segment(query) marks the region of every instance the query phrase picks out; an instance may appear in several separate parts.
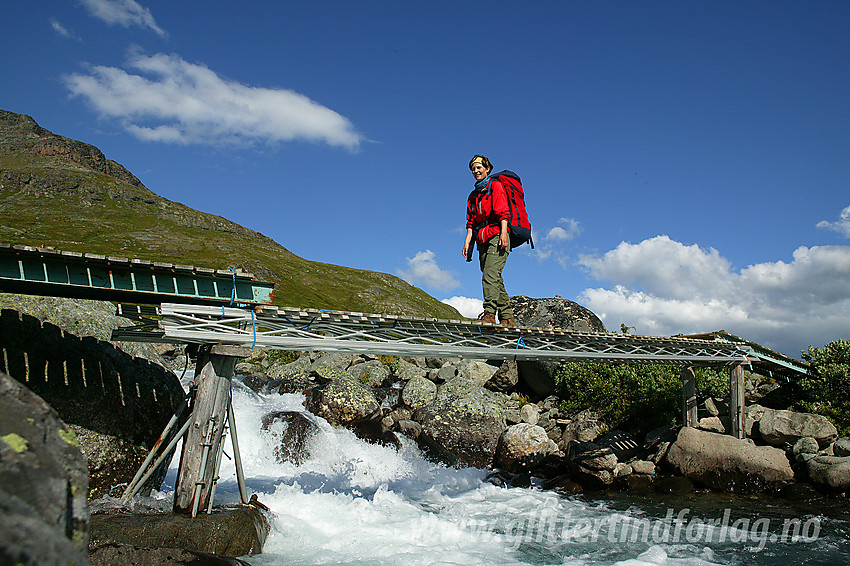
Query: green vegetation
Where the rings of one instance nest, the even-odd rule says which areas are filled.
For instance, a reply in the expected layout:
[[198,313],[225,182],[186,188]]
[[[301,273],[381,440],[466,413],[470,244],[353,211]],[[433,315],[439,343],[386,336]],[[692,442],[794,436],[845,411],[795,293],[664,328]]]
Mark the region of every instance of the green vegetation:
[[[0,111],[0,232],[0,242],[36,246],[51,246],[57,249],[217,269],[241,268],[260,279],[275,282],[274,305],[455,319],[461,318],[456,310],[392,275],[311,261],[299,257],[268,237],[218,216],[201,212],[161,197],[146,188],[119,164],[109,161],[93,146],[58,136],[40,128],[28,117]],[[281,218],[288,214],[307,212],[281,209]]]
[[[643,433],[660,426],[681,420],[681,397],[682,393],[681,368],[675,366],[642,364],[620,365],[575,362],[562,364],[555,373],[557,395],[563,400],[559,409],[568,414],[590,409],[598,413],[606,429],[620,428],[633,432]],[[723,369],[699,368],[696,372],[698,385],[704,395],[721,396],[728,394],[729,381],[727,372]]]
[[805,410],[825,416],[833,422],[841,436],[850,436],[850,341],[841,339],[832,342],[820,348],[812,346],[802,353],[802,359],[810,364],[811,374],[798,380],[797,384],[804,399],[801,404]]

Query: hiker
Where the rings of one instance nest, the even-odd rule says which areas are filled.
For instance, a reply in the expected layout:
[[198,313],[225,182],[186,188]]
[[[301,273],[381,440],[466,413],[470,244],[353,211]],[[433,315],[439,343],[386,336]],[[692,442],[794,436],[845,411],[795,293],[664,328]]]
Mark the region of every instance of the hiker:
[[467,230],[462,253],[471,262],[473,239],[477,245],[482,278],[484,312],[478,317],[481,322],[495,323],[497,314],[502,325],[511,327],[515,326],[514,316],[509,297],[505,289],[502,273],[511,249],[508,224],[510,215],[505,187],[498,179],[490,178],[492,165],[487,157],[476,154],[469,163],[469,167],[475,179],[475,188],[468,197],[466,226]]

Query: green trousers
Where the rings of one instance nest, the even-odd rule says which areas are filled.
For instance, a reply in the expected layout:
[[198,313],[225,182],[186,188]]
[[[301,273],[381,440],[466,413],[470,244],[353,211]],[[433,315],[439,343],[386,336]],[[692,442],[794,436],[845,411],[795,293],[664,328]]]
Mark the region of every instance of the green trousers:
[[482,272],[483,302],[484,311],[500,315],[499,320],[513,319],[514,315],[511,307],[510,298],[505,289],[502,273],[510,251],[510,246],[504,249],[498,247],[499,235],[496,235],[485,243],[478,246],[480,267]]

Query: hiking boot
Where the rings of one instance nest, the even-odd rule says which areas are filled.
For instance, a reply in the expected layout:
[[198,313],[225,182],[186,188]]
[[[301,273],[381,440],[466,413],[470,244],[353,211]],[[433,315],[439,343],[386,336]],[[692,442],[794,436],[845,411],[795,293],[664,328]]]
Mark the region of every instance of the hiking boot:
[[496,317],[495,313],[485,312],[478,317],[478,322],[491,323],[496,324]]
[[506,327],[515,328],[516,326],[514,318],[509,318],[505,319],[501,319],[501,325]]

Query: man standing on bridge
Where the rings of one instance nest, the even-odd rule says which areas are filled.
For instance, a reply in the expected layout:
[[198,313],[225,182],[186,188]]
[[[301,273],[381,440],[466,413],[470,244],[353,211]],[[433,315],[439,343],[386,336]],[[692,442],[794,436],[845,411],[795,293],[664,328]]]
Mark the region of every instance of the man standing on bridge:
[[493,167],[488,158],[482,155],[475,155],[469,163],[469,167],[475,179],[475,187],[468,197],[467,206],[466,237],[461,253],[471,262],[473,240],[477,243],[480,267],[482,272],[483,302],[484,311],[478,318],[483,322],[495,323],[497,312],[502,325],[511,327],[515,326],[514,316],[509,297],[505,289],[502,273],[511,249],[508,227],[510,217],[506,189],[500,180],[489,177]]

